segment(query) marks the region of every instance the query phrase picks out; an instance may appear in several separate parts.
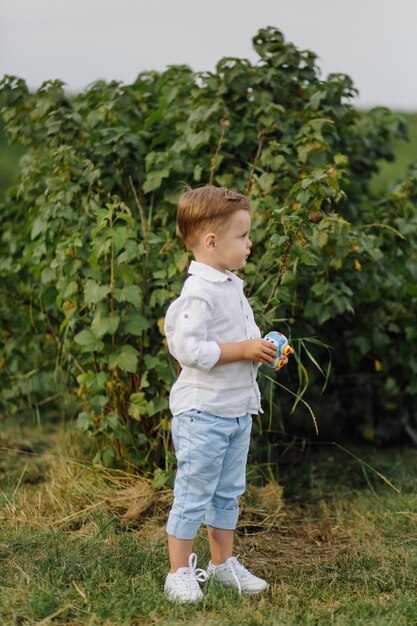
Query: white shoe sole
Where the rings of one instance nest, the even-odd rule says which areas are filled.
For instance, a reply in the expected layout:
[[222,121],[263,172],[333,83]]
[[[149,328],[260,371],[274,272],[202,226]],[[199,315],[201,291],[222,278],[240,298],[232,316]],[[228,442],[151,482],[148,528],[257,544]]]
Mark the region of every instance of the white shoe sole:
[[[269,588],[269,584],[266,585],[266,586],[259,589],[242,589],[241,592],[242,595],[252,595],[256,594],[261,593]],[[210,576],[210,580],[215,580],[221,585],[225,587],[233,589],[237,591],[238,591],[238,587],[232,583],[226,583],[219,580],[215,575],[211,575],[213,576]]]
[[164,591],[165,595],[168,600],[172,602],[176,602],[181,604],[199,602],[204,599],[204,594],[203,596],[191,599],[187,599],[178,597],[166,591]]

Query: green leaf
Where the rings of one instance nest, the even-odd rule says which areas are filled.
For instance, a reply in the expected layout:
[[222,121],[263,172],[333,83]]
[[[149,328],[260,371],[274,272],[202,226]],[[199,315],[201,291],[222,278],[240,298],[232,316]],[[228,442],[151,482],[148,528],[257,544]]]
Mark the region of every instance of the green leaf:
[[301,185],[302,189],[307,189],[311,184],[315,182],[315,179],[310,177],[307,177],[302,180]]
[[137,369],[138,351],[133,346],[129,345],[124,345],[120,350],[116,352],[111,354],[108,359],[109,367],[114,370],[117,367],[124,371],[131,373],[136,373]]
[[52,282],[56,282],[56,270],[49,267],[47,267],[42,270],[41,277],[41,282],[44,286]]
[[281,281],[281,285],[283,286],[290,285],[293,283],[295,278],[293,274],[290,270],[286,269],[283,274]]
[[202,170],[202,168],[200,164],[197,164],[194,168],[193,176],[195,181],[198,182],[201,180]]
[[301,255],[300,254],[300,259],[303,264],[309,266],[316,266],[317,264],[317,260],[310,252],[305,249]]
[[78,292],[78,286],[76,281],[72,280],[70,281],[69,281],[62,295],[64,299],[68,299],[72,296]]
[[166,289],[156,289],[152,292],[151,297],[149,303],[150,307],[153,308],[158,304],[162,306],[167,302],[170,296],[169,291]]
[[312,96],[310,99],[310,103],[311,107],[313,110],[317,110],[319,107],[321,100],[325,98],[326,96],[326,91],[316,91]]
[[210,106],[204,105],[200,106],[193,110],[189,118],[189,122],[206,121],[211,115],[219,110],[220,106],[220,102],[215,102]]
[[114,295],[116,302],[128,302],[132,304],[137,307],[139,307],[141,303],[141,291],[139,287],[135,285],[126,285],[122,288],[114,288]]
[[302,163],[306,163],[308,156],[311,151],[312,148],[308,145],[303,145],[297,149],[297,151],[299,158]]
[[91,325],[92,330],[94,334],[97,338],[100,338],[106,334],[114,335],[119,325],[120,321],[120,316],[117,315],[109,316],[107,307],[104,303],[100,303],[97,307],[96,312]]
[[157,413],[168,408],[168,400],[159,396],[155,396],[148,404],[148,415],[151,417]]
[[170,170],[168,168],[164,168],[160,170],[154,170],[148,174],[145,182],[142,188],[144,193],[149,193],[156,190],[160,187],[163,179],[168,178],[170,174]]
[[321,308],[318,312],[317,318],[317,322],[321,325],[323,324],[331,318],[331,314],[330,310],[325,308]]
[[260,189],[266,193],[270,192],[275,181],[276,176],[274,173],[270,173],[264,172],[257,180]]
[[186,138],[189,148],[193,151],[202,146],[207,145],[210,139],[210,132],[207,130],[203,131],[200,131],[196,133],[187,132]]
[[181,194],[181,191],[177,191],[179,190],[175,188],[171,189],[169,188],[164,190],[164,193],[163,198],[169,203],[177,207],[179,198]]
[[106,383],[109,378],[108,374],[104,372],[98,372],[88,371],[90,372],[83,373],[77,376],[77,381],[79,384],[81,386],[92,393],[97,394],[105,389]]
[[137,421],[140,421],[142,416],[147,414],[148,403],[145,398],[145,394],[141,391],[131,394],[130,399],[130,403],[128,407],[128,413],[131,417]]
[[117,226],[113,228],[111,235],[114,244],[116,253],[118,253],[125,245],[129,238],[133,237],[132,230],[124,226]]
[[297,194],[296,199],[299,202],[304,205],[309,203],[310,200],[312,196],[310,192],[306,191],[302,191]]
[[111,430],[116,431],[119,429],[121,421],[118,415],[114,411],[110,411],[106,416],[106,426],[110,428]]
[[87,305],[95,304],[99,302],[107,297],[111,290],[110,286],[106,285],[101,286],[95,281],[91,279],[87,279],[84,289],[84,300]]
[[153,356],[149,353],[145,355],[144,360],[146,367],[148,370],[157,369],[160,367],[160,360],[157,356]]
[[140,336],[143,332],[151,327],[151,323],[145,317],[140,314],[136,312],[132,311],[125,315],[124,320],[124,328],[126,333],[131,334],[136,336]]
[[87,432],[92,424],[90,413],[85,412],[81,412],[80,414],[79,412],[77,419],[75,423],[76,428],[85,432]]
[[341,153],[338,153],[334,155],[333,160],[334,158],[334,163],[339,166],[342,165],[346,165],[348,162],[348,157],[345,155]]
[[32,224],[31,236],[31,240],[33,240],[41,233],[47,232],[48,226],[47,220],[39,216],[35,218]]
[[104,346],[103,342],[97,339],[96,337],[90,329],[85,329],[75,335],[74,340],[77,344],[81,346],[81,352],[88,352],[99,351],[103,350]]
[[101,456],[104,466],[107,467],[111,468],[115,467],[115,465],[116,455],[113,447],[109,445],[102,451]]
[[329,289],[329,285],[327,283],[321,282],[316,282],[310,287],[310,291],[316,295],[320,297],[328,293]]
[[277,247],[279,247],[288,240],[288,237],[285,235],[272,235],[271,238],[271,242]]
[[141,258],[143,255],[143,243],[138,243],[129,238],[124,245],[124,250],[117,257],[117,264],[119,265],[131,262]]
[[164,471],[160,468],[157,468],[154,473],[154,476],[152,482],[152,487],[154,490],[158,490],[163,488],[165,486],[166,482],[166,475]]

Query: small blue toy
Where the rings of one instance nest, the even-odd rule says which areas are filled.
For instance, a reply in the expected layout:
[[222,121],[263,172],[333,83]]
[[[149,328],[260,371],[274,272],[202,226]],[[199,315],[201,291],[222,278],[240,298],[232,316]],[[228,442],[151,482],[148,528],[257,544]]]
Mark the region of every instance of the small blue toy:
[[294,353],[293,348],[289,345],[288,340],[283,334],[277,331],[271,331],[263,338],[272,343],[278,350],[276,358],[274,362],[266,366],[277,370],[281,369],[285,363],[287,356]]

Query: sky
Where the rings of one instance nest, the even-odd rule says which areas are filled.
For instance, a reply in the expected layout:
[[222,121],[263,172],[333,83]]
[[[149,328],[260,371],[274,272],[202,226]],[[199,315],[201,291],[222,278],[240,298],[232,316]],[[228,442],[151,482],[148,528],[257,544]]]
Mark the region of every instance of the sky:
[[417,111],[417,0],[264,0],[99,0],[0,0],[0,76],[7,74],[24,78],[31,88],[37,88],[45,80],[59,78],[67,84],[68,91],[78,91],[97,79],[132,82],[140,71],[151,70],[163,71],[168,65],[186,64],[196,71],[212,71],[220,58],[229,56],[245,58],[256,64],[259,56],[253,51],[251,40],[260,28],[273,25],[282,31],[286,39],[301,49],[309,49],[317,53],[323,79],[331,72],[349,73],[360,93],[353,103],[362,108],[380,105],[403,111]]

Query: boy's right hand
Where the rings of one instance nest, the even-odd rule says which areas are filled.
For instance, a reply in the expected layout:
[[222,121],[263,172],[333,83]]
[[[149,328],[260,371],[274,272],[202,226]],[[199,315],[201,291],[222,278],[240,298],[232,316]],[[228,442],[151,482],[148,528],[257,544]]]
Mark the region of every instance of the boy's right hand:
[[277,356],[278,350],[271,342],[261,338],[257,339],[243,340],[243,358],[247,360],[258,361],[266,365],[274,362]]

